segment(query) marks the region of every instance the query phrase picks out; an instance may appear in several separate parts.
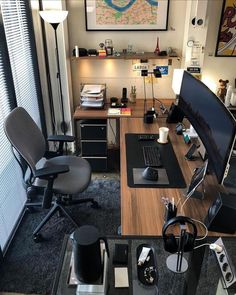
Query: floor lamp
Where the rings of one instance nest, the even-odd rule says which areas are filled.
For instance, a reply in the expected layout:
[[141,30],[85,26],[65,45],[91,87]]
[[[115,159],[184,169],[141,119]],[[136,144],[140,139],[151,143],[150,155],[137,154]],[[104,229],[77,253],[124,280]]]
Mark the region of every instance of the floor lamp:
[[60,69],[59,56],[58,49],[57,30],[58,25],[63,22],[66,18],[68,14],[68,11],[56,10],[50,10],[46,11],[39,11],[40,16],[41,16],[44,21],[50,23],[54,30],[55,37],[56,51],[57,72],[57,77],[59,84],[60,100],[62,116],[61,129],[64,135],[65,134],[68,128],[68,127],[65,121],[64,108],[61,78]]

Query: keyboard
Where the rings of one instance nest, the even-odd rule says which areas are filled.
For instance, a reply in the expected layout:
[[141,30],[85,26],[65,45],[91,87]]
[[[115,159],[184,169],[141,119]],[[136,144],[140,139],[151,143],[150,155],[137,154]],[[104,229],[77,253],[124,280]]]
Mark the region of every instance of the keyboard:
[[160,149],[156,146],[143,146],[143,153],[144,161],[146,166],[154,167],[158,167],[162,166],[161,158],[159,150]]

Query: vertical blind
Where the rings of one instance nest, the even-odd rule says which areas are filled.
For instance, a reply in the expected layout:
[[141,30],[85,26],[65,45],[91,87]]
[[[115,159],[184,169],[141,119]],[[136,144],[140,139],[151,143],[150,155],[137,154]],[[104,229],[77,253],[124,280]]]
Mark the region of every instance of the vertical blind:
[[0,234],[0,248],[4,250],[12,234],[23,209],[26,199],[26,193],[23,186],[21,170],[12,153],[10,145],[4,133],[3,127],[4,121],[9,112],[16,106],[21,106],[25,108],[33,118],[40,128],[41,127],[38,97],[39,82],[35,70],[35,53],[32,54],[32,38],[34,38],[29,15],[30,11],[29,2],[24,0],[0,0],[0,140]]
[[[12,96],[10,92],[9,76],[5,70],[6,69],[6,65],[4,53],[2,43],[1,43],[0,50],[0,140],[0,209],[0,245],[2,249],[4,249],[21,212],[26,198],[22,183],[21,176],[21,172],[15,160],[11,151],[10,145],[4,133],[3,126],[4,120],[6,116],[7,116],[11,109],[11,102]],[[0,37],[2,42],[2,31],[0,31]]]
[[15,90],[17,102],[17,105],[25,108],[33,118],[40,128],[41,126],[40,121],[38,100],[37,97],[37,90],[33,65],[33,57],[31,48],[30,33],[31,28],[29,26],[29,21],[27,15],[27,1],[23,0],[0,0],[3,21],[9,55]]

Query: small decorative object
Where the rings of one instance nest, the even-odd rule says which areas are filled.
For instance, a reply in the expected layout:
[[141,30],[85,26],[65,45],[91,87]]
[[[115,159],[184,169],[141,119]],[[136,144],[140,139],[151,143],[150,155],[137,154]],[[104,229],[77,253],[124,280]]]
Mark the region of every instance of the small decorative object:
[[99,57],[106,57],[107,54],[105,49],[104,46],[105,46],[104,43],[99,43],[100,50],[99,48],[98,53]]
[[113,55],[113,43],[111,39],[106,39],[105,41],[105,45],[106,55],[109,56]]
[[131,86],[130,101],[130,103],[136,103],[136,86]]
[[159,55],[160,51],[159,42],[159,37],[157,37],[157,41],[155,50],[154,51],[155,54]]
[[130,54],[133,53],[133,45],[129,43],[128,45],[127,52],[128,53]]
[[79,57],[79,49],[77,45],[75,47],[75,57]]
[[231,85],[229,85],[227,89],[227,92],[225,98],[225,102],[224,102],[226,107],[229,107],[230,106],[230,102],[232,93],[232,89],[233,90]]
[[236,106],[236,89],[233,89],[232,92],[231,96],[230,103],[232,106]]
[[220,83],[219,87],[217,91],[217,95],[223,102],[225,101],[225,97],[227,92],[227,83],[229,82],[228,80],[224,80],[220,79],[219,82]]

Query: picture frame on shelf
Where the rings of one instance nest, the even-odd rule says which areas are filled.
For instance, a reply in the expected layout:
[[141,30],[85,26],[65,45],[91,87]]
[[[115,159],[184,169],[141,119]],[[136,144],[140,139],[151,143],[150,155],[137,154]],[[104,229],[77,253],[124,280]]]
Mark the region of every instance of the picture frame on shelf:
[[221,15],[221,19],[219,29],[216,47],[215,57],[236,57],[236,24],[235,26],[236,20],[236,0],[224,0],[223,3]]
[[169,0],[145,0],[141,1],[137,0],[133,0],[125,1],[126,5],[118,5],[112,0],[84,0],[85,10],[86,30],[89,31],[166,31],[168,24]]

